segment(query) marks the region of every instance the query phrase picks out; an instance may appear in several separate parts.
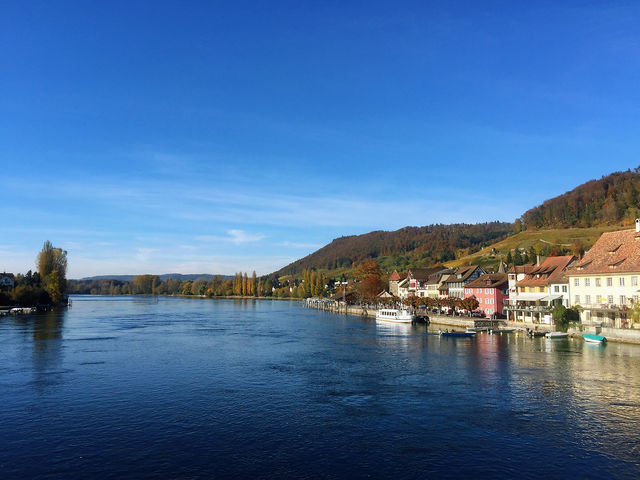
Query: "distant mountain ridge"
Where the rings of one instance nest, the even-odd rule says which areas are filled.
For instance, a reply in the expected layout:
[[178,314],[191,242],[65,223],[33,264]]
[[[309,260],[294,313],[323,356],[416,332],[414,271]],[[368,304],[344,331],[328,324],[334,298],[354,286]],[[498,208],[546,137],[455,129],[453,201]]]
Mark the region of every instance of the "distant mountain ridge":
[[[272,274],[276,276],[289,275],[297,276],[305,269],[325,270],[329,275],[336,276],[349,271],[352,267],[369,258],[377,259],[383,271],[390,272],[394,269],[401,271],[414,267],[430,267],[439,263],[458,264],[469,262],[483,262],[496,263],[502,254],[506,256],[510,249],[537,246],[544,246],[552,252],[555,248],[578,243],[588,248],[602,232],[633,224],[635,218],[640,218],[640,167],[623,172],[615,172],[596,180],[591,180],[526,211],[515,223],[495,222],[471,225],[467,224],[433,225],[422,227],[407,227],[394,231],[375,231],[360,235],[341,237],[305,257],[295,261]],[[584,235],[575,231],[585,229]]]
[[[182,281],[201,279],[204,280],[210,280],[216,277],[226,280],[234,279],[232,275],[199,274],[189,274],[167,273],[169,274],[156,275],[163,281],[170,278],[174,279],[178,279]],[[79,281],[110,280],[127,281],[129,282],[133,280],[136,275],[101,275],[97,276],[86,277],[75,280]]]
[[353,266],[369,258],[378,259],[384,270],[403,269],[414,267],[426,267],[451,260],[478,250],[487,245],[502,239],[513,233],[513,224],[504,222],[490,222],[477,224],[432,225],[421,227],[405,227],[395,231],[375,231],[365,234],[338,238],[315,252],[286,266],[273,274],[277,276],[288,275],[297,275],[305,269],[319,269],[329,271],[348,270]]

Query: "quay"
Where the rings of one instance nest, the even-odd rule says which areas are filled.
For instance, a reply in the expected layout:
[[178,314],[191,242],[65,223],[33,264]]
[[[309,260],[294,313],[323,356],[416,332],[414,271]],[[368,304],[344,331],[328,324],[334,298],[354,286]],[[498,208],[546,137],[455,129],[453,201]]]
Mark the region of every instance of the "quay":
[[[334,313],[359,316],[363,316],[375,318],[377,308],[383,308],[373,304],[349,305],[342,301],[338,301],[330,299],[316,298],[308,298],[303,301],[306,307]],[[461,316],[445,315],[428,312],[426,315],[421,313],[418,309],[413,312],[418,317],[417,321],[421,322],[420,317],[428,316],[429,323],[435,323],[441,325],[464,328],[473,327],[496,327],[505,323],[503,320],[494,320],[483,318],[476,318]]]
[[[485,318],[480,318],[461,316],[446,315],[430,313],[429,318],[430,323],[447,326],[463,328],[476,327],[497,327],[514,328],[520,332],[533,331],[546,333],[553,330],[553,326],[549,324],[504,320],[493,320]],[[593,325],[578,324],[568,329],[569,336],[573,338],[581,338],[584,333],[595,334],[605,336],[609,342],[635,344],[640,345],[640,329],[615,328]],[[349,305],[342,301],[319,298],[308,298],[303,301],[306,307],[334,313],[359,316],[375,317],[378,305]]]

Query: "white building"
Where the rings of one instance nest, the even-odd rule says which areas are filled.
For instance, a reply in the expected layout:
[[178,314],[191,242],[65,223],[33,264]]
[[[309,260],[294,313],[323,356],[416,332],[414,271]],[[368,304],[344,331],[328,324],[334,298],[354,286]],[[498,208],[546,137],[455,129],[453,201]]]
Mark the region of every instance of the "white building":
[[580,307],[582,323],[590,325],[595,324],[619,328],[633,328],[633,323],[628,316],[628,310],[639,300],[640,290],[640,221],[636,220],[636,229],[603,233],[586,255],[568,272],[570,305]]
[[[566,275],[567,268],[575,261],[575,256],[559,256],[544,258],[540,257],[537,264],[532,268],[521,269],[525,277],[515,282],[514,291],[511,291],[512,284],[510,283],[509,299],[505,308],[509,320],[526,322],[552,324],[552,311],[555,305],[562,304],[566,306],[569,304],[568,279]],[[518,273],[509,271],[517,277]],[[515,279],[510,276],[510,282]],[[529,270],[525,274],[524,270]]]

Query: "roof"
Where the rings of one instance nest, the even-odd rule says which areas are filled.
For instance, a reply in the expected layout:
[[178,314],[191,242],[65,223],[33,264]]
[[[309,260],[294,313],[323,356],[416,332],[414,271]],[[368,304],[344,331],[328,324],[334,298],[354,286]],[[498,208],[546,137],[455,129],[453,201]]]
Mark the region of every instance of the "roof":
[[393,273],[391,275],[390,274],[389,281],[399,281],[403,279],[407,278],[407,273],[400,273],[396,270],[394,269]]
[[447,279],[442,277],[449,277],[447,276],[451,274],[455,271],[452,269],[444,269],[430,275],[427,279],[427,284],[438,284],[442,281]]
[[511,269],[509,269],[507,273],[524,274],[525,274],[529,273],[532,269],[536,268],[536,264],[523,264],[525,265],[520,265],[511,267]]
[[597,274],[623,273],[640,272],[640,233],[635,232],[635,229],[603,233],[600,237],[582,259],[574,264],[568,273],[570,275]]
[[481,267],[474,265],[469,266],[459,267],[444,283],[454,283],[463,282],[467,280],[473,273],[477,269]]
[[471,282],[466,285],[467,288],[477,287],[492,288],[499,288],[508,286],[508,278],[507,274],[501,273],[494,274],[486,274],[481,276],[475,280]]
[[433,267],[431,268],[413,268],[409,269],[408,274],[414,279],[421,280],[425,280],[432,274],[442,269],[439,267]]
[[398,288],[405,288],[405,286],[408,286],[408,279],[406,278],[402,280],[398,283]]
[[566,276],[564,273],[567,267],[577,258],[569,254],[568,256],[556,256],[546,258],[539,266],[535,266],[524,278],[516,284],[518,287],[525,286],[546,286],[553,283],[563,283],[562,279]]

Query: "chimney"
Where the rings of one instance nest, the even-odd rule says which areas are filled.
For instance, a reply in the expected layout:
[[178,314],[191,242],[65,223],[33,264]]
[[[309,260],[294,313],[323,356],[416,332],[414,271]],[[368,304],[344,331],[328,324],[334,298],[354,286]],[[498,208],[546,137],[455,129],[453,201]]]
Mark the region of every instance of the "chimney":
[[547,257],[546,256],[538,255],[536,257],[536,266],[540,266],[544,261]]
[[636,219],[635,223],[636,225],[636,233],[640,233],[640,219]]

